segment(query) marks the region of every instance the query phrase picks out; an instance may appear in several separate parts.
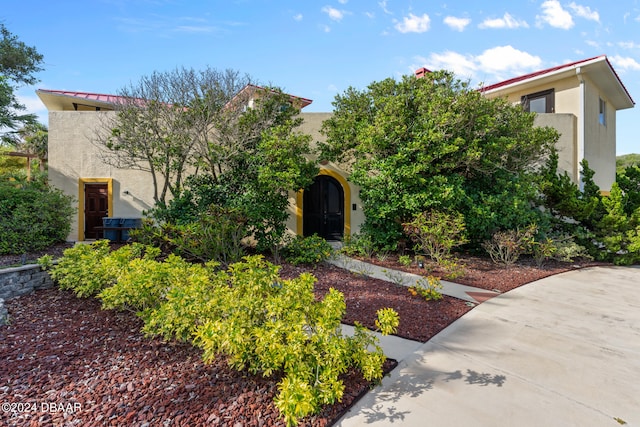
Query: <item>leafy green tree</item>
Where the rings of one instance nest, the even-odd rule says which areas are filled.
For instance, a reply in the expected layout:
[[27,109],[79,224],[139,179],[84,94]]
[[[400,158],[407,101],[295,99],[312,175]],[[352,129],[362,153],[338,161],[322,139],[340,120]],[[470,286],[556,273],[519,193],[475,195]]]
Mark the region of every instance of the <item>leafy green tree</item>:
[[616,182],[623,193],[625,211],[629,216],[640,207],[640,166],[635,165],[633,166],[628,166],[617,174]]
[[221,208],[239,210],[247,217],[247,230],[256,240],[260,250],[277,248],[286,229],[288,193],[303,188],[311,183],[318,170],[305,156],[311,152],[311,137],[297,131],[301,121],[295,99],[276,88],[263,88],[251,84],[251,79],[231,70],[222,72],[208,68],[203,71],[182,68],[166,73],[154,73],[120,92],[123,101],[116,107],[116,113],[102,115],[103,123],[94,141],[103,149],[103,160],[119,168],[137,169],[149,172],[154,182],[156,206],[152,213],[157,219],[177,224],[193,223],[214,204]]
[[583,188],[582,192],[566,172],[560,174],[557,168],[558,154],[554,152],[547,161],[540,174],[541,188],[543,199],[541,203],[557,218],[564,222],[568,226],[572,225],[565,220],[569,219],[573,222],[585,226],[592,231],[604,213],[602,208],[600,188],[593,181],[594,172],[586,160],[581,161]]
[[[343,163],[350,173],[350,180],[361,187],[360,195],[366,217],[363,231],[373,236],[378,245],[392,247],[401,235],[401,224],[424,210],[459,211],[464,215],[470,241],[478,244],[499,228],[514,228],[531,224],[531,216],[540,215],[532,210],[531,204],[535,195],[535,181],[529,177],[548,154],[559,136],[554,129],[533,127],[534,116],[502,99],[489,99],[449,72],[438,71],[420,78],[405,76],[399,81],[388,79],[370,84],[367,89],[361,91],[351,88],[334,100],[335,115],[322,126],[328,140],[321,148],[323,158]],[[477,210],[488,199],[494,208],[500,207],[503,212]],[[482,214],[482,220],[473,222],[469,218]]]
[[[197,149],[208,129],[205,122],[209,117],[211,110],[221,110],[232,98],[232,90],[238,88],[237,76],[230,72],[224,73],[208,68],[201,72],[185,68],[178,68],[168,72],[155,72],[120,90],[120,101],[115,105],[116,113],[100,115],[102,121],[93,140],[102,150],[102,160],[117,168],[140,170],[149,173],[153,182],[155,201],[163,205],[170,196],[178,196],[181,192],[188,167],[202,163]],[[207,108],[201,107],[204,101],[208,101]],[[213,91],[218,95],[212,96]]]
[[8,154],[15,150],[9,147],[0,147],[0,180],[3,180],[10,176],[13,177],[18,175],[22,175],[22,171],[25,169],[26,164],[26,160],[23,158],[12,156]]
[[624,155],[616,156],[616,168],[618,174],[622,173],[627,167],[634,166],[640,166],[640,154],[628,154]]
[[[586,160],[581,162],[582,174],[582,190],[572,180],[566,172],[559,174],[557,168],[558,153],[554,153],[547,161],[539,176],[541,195],[540,205],[549,213],[553,231],[560,235],[568,235],[573,237],[578,245],[585,248],[592,257],[602,257],[601,240],[598,230],[602,229],[601,222],[606,213],[603,197],[599,188],[593,180],[595,173],[590,167]],[[543,232],[540,237],[545,238],[552,235]]]
[[616,264],[625,265],[634,264],[640,262],[640,208],[637,208],[628,215],[626,211],[624,194],[617,183],[613,183],[609,196],[602,199],[605,213],[598,225],[598,236],[604,245],[608,259],[613,260]]
[[17,132],[17,136],[19,137],[14,144],[17,150],[21,152],[36,156],[42,165],[48,154],[48,130],[45,124],[37,122],[26,125]]
[[44,174],[46,161],[48,154],[48,130],[46,126],[38,122],[28,123],[28,124],[16,131],[5,136],[6,153],[13,152],[17,152],[30,157],[17,157],[18,161],[8,161],[2,162],[9,166],[20,166],[10,172],[15,174],[22,170],[27,166],[28,174],[28,179],[32,179],[31,173],[32,158],[36,158],[38,162],[40,172]]
[[35,47],[28,46],[9,31],[4,25],[0,23],[0,129],[10,130],[2,134],[3,138],[22,125],[35,122],[35,115],[23,113],[26,108],[18,100],[14,91],[21,85],[32,85],[38,81],[34,74],[42,70],[40,66],[43,60],[43,56],[37,52]]
[[208,209],[211,204],[243,211],[247,219],[247,230],[257,243],[259,250],[277,250],[286,230],[288,199],[289,192],[298,190],[310,184],[317,173],[317,166],[306,157],[312,151],[310,145],[311,137],[298,131],[301,120],[298,107],[291,104],[290,96],[275,88],[264,88],[253,94],[252,107],[247,109],[242,108],[242,113],[236,115],[236,121],[225,120],[223,128],[212,133],[218,136],[209,140],[209,151],[217,153],[216,163],[203,162],[198,176],[187,178],[187,188],[180,196],[170,201],[165,209],[157,209],[154,214],[162,219],[178,223],[192,220]]

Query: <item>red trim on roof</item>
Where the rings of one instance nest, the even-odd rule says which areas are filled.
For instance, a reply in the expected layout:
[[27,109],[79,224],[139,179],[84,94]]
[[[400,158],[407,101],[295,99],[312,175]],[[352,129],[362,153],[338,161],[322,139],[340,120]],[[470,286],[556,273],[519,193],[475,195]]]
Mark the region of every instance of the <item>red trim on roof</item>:
[[[127,99],[126,97],[115,95],[94,93],[75,91],[49,90],[47,89],[37,89],[41,92],[57,95],[66,96],[111,104],[118,104]],[[310,99],[289,95],[293,99],[301,101],[303,108],[314,102]],[[264,90],[265,88],[256,85],[250,84],[247,87]]]
[[608,64],[611,70],[629,98],[634,105],[635,105],[635,101],[634,101],[629,92],[620,78],[610,62],[606,56],[605,56],[607,64]]
[[481,88],[480,91],[485,92],[492,91],[500,88],[548,74],[565,69],[576,68],[581,65],[601,58],[604,58],[610,69],[633,104],[635,104],[631,96],[606,56],[607,55],[600,55],[598,56],[561,65],[538,71],[517,77],[497,83],[487,86]]
[[577,67],[576,66],[605,56],[603,55],[591,58],[557,66],[524,75],[507,80],[484,87],[480,90],[483,92],[490,91],[498,88],[530,79],[536,77],[547,74],[567,68]]
[[115,95],[94,93],[74,91],[51,90],[45,89],[38,89],[38,91],[57,95],[66,96],[100,102],[114,104],[118,103],[125,99],[125,97]]

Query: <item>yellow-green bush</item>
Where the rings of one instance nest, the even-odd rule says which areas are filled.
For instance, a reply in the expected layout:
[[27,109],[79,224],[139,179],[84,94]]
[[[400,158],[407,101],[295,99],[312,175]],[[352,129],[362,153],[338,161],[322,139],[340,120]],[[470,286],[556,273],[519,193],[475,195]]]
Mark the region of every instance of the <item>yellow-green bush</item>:
[[159,255],[159,249],[135,243],[131,245],[126,245],[111,253],[109,241],[105,240],[99,240],[90,244],[78,244],[71,248],[65,250],[58,264],[53,267],[50,272],[52,279],[63,289],[71,290],[79,297],[87,297],[96,295],[105,289],[119,282],[121,276],[129,272],[129,265],[132,260],[141,258],[152,259]]
[[[143,245],[130,245],[109,254],[107,243],[100,242],[67,252],[53,272],[53,276],[80,295],[98,294],[105,308],[134,310],[145,321],[144,330],[148,334],[189,341],[202,349],[205,363],[224,355],[233,368],[267,376],[282,376],[275,402],[287,424],[294,425],[300,417],[316,412],[324,405],[341,400],[345,387],[339,376],[350,369],[359,369],[367,380],[380,379],[385,358],[375,336],[360,325],[356,325],[356,333],[350,338],[341,333],[341,321],[346,309],[343,295],[332,288],[322,300],[316,300],[313,290],[316,278],[306,272],[293,279],[285,280],[279,277],[279,268],[258,256],[245,257],[242,262],[234,263],[225,271],[220,271],[218,263],[192,264],[173,254],[161,262],[156,260],[159,250]],[[394,333],[399,322],[397,313],[391,309],[379,310],[376,324],[382,333]],[[82,280],[74,282],[74,274]]]
[[104,264],[104,260],[108,255],[110,250],[108,241],[104,240],[100,240],[88,245],[82,244],[78,244],[71,248],[65,250],[64,255],[60,260],[58,264],[54,266],[50,272],[52,279],[58,283],[60,289],[71,290],[79,297],[87,297],[95,295],[108,285],[112,284],[116,280],[107,273]]

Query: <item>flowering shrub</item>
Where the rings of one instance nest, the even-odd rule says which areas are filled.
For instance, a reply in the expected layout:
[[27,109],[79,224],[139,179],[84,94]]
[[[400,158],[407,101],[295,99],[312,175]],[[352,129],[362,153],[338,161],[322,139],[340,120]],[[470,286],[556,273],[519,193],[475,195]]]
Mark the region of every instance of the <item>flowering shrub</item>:
[[415,285],[409,287],[408,291],[414,296],[420,296],[427,301],[436,300],[442,299],[442,294],[441,292],[442,286],[439,278],[432,276],[428,276],[426,279],[422,278],[417,281]]

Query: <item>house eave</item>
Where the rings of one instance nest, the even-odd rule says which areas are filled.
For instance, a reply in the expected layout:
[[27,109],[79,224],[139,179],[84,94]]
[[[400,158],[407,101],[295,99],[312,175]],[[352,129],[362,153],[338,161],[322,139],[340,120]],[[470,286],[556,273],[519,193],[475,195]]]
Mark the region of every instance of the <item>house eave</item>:
[[59,91],[53,91],[41,89],[37,89],[36,93],[43,103],[48,111],[70,111],[77,110],[77,106],[80,105],[88,107],[92,107],[98,109],[113,110],[116,103],[107,101],[101,101],[84,97],[86,96],[73,95],[69,93],[63,93]]
[[589,77],[593,81],[598,82],[598,86],[603,90],[605,94],[616,110],[621,110],[635,107],[635,103],[619,78],[617,74],[605,56],[600,56],[589,60],[574,63],[546,72],[534,73],[530,77],[510,79],[504,82],[491,85],[481,89],[484,94],[492,96],[501,96],[519,90],[540,86],[542,84],[549,83],[574,76],[579,77],[579,74],[583,74]]

